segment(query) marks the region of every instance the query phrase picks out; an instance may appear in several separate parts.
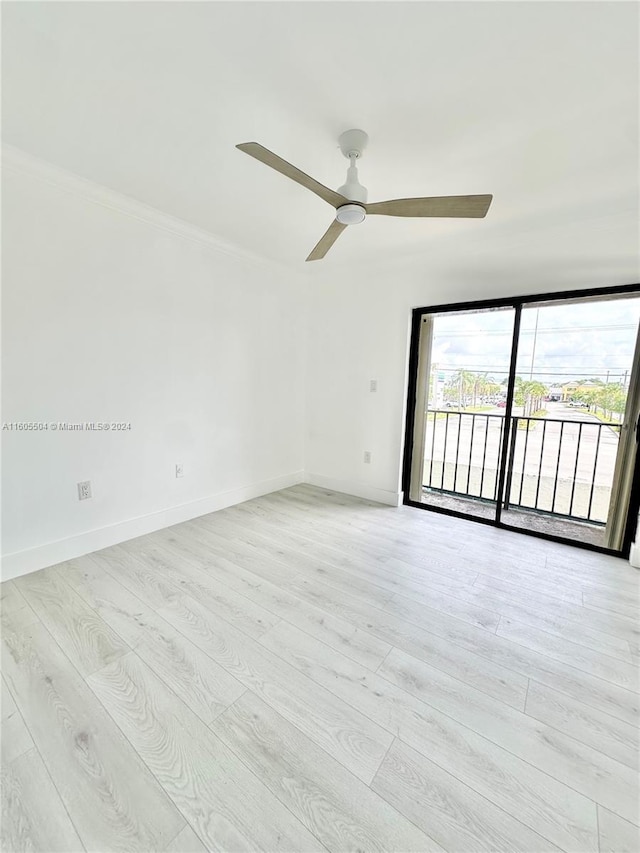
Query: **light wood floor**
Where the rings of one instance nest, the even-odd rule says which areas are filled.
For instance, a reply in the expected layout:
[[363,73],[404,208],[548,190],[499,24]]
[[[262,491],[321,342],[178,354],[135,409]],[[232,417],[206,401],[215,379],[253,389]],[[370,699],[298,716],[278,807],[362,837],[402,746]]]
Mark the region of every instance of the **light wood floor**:
[[638,749],[639,573],[623,561],[410,508],[391,508],[305,486],[298,486],[2,584],[3,851],[364,851],[471,851],[607,853],[638,852]]

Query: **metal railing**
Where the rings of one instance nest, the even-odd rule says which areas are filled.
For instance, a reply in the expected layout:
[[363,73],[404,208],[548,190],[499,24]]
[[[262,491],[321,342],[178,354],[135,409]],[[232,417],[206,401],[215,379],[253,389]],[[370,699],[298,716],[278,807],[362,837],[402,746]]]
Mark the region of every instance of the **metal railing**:
[[[606,523],[620,427],[600,422],[512,416],[504,493],[500,498],[505,509],[515,507],[597,524]],[[499,498],[499,464],[505,429],[505,417],[499,414],[469,413],[446,410],[430,410],[427,414],[423,487],[428,490],[495,503]]]

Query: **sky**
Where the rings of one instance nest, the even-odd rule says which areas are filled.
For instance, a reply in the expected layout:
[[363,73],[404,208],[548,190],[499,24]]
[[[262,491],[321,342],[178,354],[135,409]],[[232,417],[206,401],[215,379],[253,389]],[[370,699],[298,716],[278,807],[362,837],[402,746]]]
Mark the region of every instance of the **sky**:
[[[640,319],[640,297],[523,308],[516,374],[525,379],[537,380],[550,387],[572,380],[586,380],[592,377],[611,382],[628,382]],[[442,314],[435,317],[432,356],[432,365],[444,373],[447,381],[460,367],[476,373],[487,373],[499,383],[508,376],[514,311],[510,308],[483,312]]]

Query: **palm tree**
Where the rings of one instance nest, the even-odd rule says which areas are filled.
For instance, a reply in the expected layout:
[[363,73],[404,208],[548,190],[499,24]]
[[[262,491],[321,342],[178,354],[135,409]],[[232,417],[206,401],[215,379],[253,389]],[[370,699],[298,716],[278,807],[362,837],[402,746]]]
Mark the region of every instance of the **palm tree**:
[[476,375],[470,371],[460,368],[452,378],[452,383],[457,385],[458,391],[458,397],[459,407],[463,409],[466,399],[466,397],[473,391],[476,380]]
[[537,411],[542,407],[542,402],[547,393],[547,388],[544,384],[537,381],[525,381],[520,377],[516,377],[515,382],[515,391],[514,400],[516,404],[523,407],[523,417],[529,416],[532,412]]

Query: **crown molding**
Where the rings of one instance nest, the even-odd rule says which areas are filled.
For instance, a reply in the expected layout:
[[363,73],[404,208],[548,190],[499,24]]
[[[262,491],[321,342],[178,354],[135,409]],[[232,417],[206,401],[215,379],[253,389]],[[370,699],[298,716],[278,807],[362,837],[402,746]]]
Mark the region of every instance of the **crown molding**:
[[26,174],[65,192],[106,208],[116,211],[156,229],[193,243],[211,251],[260,268],[289,274],[293,271],[291,267],[283,263],[249,251],[206,230],[119,192],[68,171],[48,161],[43,160],[16,147],[2,143],[2,170]]

